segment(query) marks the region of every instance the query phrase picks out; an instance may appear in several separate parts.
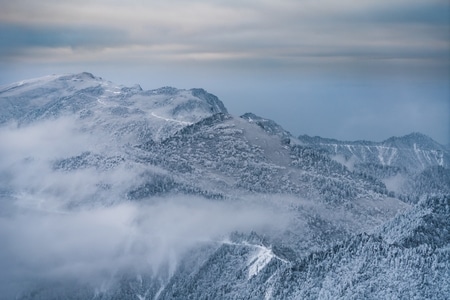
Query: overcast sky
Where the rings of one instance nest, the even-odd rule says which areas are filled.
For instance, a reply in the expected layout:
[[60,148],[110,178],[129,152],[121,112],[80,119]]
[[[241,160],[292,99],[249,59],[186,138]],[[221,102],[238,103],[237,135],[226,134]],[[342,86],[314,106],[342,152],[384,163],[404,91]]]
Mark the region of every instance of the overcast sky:
[[0,0],[0,84],[56,73],[72,73],[87,71],[120,84],[129,85],[139,83],[145,90],[168,85],[183,88],[201,87],[218,96],[232,114],[239,115],[249,111],[274,120],[295,135],[305,134],[349,140],[361,139],[380,140],[417,131],[424,133],[442,143],[450,143],[450,2],[446,0],[271,0],[148,1],[142,0],[13,0]]

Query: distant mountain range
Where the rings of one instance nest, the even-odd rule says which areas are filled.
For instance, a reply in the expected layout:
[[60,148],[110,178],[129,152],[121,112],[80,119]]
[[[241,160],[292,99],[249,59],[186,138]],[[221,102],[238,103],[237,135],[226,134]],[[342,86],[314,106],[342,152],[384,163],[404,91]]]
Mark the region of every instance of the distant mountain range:
[[432,193],[439,194],[450,194],[449,184],[450,180],[450,152],[445,146],[441,145],[425,135],[418,133],[413,133],[402,137],[392,137],[380,143],[363,141],[345,142],[303,135],[298,138],[305,144],[316,149],[321,149],[354,171],[365,173],[375,177],[383,181],[389,190],[395,192],[397,196],[404,200],[417,202],[421,196]]
[[[14,83],[0,88],[0,215],[4,228],[21,228],[17,232],[0,230],[0,243],[6,246],[0,252],[0,264],[14,271],[0,273],[0,293],[8,299],[382,299],[390,298],[445,299],[450,293],[449,209],[450,205],[450,149],[419,133],[390,138],[382,142],[359,141],[349,142],[304,135],[296,137],[271,120],[249,113],[239,117],[231,115],[218,98],[202,89],[181,90],[169,87],[146,91],[139,86],[124,87],[87,73],[70,75],[55,75]],[[42,235],[47,244],[38,247],[43,254],[33,251],[30,236]],[[80,230],[88,222],[95,239],[82,240]],[[125,226],[111,232],[126,215]]]

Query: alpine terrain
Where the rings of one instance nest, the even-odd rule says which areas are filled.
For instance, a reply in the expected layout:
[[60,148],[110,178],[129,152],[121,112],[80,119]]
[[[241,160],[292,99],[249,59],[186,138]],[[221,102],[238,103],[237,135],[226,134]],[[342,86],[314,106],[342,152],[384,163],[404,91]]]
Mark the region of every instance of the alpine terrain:
[[283,299],[448,299],[450,295],[450,149],[419,133],[390,138],[382,142],[358,141],[349,142],[303,135],[296,137],[271,120],[249,113],[239,117],[231,115],[217,97],[202,89],[182,90],[170,87],[144,91],[140,86],[124,87],[87,73],[70,75],[54,75],[0,86],[0,299],[7,299]]

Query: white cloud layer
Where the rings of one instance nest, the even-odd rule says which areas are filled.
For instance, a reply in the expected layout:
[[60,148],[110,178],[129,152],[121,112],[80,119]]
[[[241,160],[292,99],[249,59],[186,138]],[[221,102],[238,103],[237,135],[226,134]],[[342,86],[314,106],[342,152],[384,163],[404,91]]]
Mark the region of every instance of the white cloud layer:
[[[449,5],[444,1],[397,1],[394,5],[388,1],[291,1],[287,0],[278,2],[256,1],[243,3],[219,1],[98,1],[79,2],[46,0],[38,2],[32,1],[2,1],[0,20],[3,24],[1,45],[4,50],[22,50],[27,52],[21,59],[31,56],[33,48],[75,48],[123,49],[110,58],[119,58],[126,52],[137,48],[145,50],[145,58],[151,60],[156,55],[160,60],[163,53],[169,63],[172,59],[227,60],[249,58],[263,61],[273,59],[280,63],[297,64],[299,59],[313,57],[359,59],[448,59],[449,42],[447,36],[449,25],[446,13]],[[84,53],[85,59],[102,57],[100,52]],[[60,59],[72,59],[62,52]]]

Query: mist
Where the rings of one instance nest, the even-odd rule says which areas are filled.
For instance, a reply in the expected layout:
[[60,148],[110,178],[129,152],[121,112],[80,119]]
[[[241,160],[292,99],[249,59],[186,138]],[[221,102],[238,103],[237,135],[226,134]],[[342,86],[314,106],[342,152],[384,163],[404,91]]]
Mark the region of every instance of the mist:
[[[328,207],[316,199],[302,199],[296,195],[246,194],[242,191],[230,192],[228,198],[213,200],[177,192],[131,198],[130,192],[144,186],[155,176],[172,176],[169,171],[137,159],[134,147],[128,143],[129,138],[111,134],[109,129],[89,122],[82,122],[74,117],[61,117],[32,123],[11,123],[0,127],[0,246],[0,295],[11,299],[25,291],[32,291],[50,282],[82,283],[94,289],[111,287],[124,274],[139,274],[168,280],[188,255],[200,247],[218,248],[234,232],[263,234],[269,240],[287,236],[295,249],[323,233],[313,225],[315,221],[322,219],[345,232],[359,231],[378,225],[381,220],[404,208],[401,203],[390,203],[389,209],[383,210],[384,203],[359,200],[349,208]],[[327,240],[318,238],[317,247],[322,247]],[[340,157],[335,157],[343,163],[353,164]],[[378,216],[371,219],[367,215]]]
[[216,202],[190,197],[153,198],[153,204],[127,202],[107,207],[90,208],[73,211],[50,212],[41,210],[19,209],[12,214],[0,217],[0,241],[3,246],[0,250],[1,280],[23,281],[41,279],[57,279],[65,278],[101,281],[109,278],[118,273],[129,270],[157,274],[162,266],[168,265],[175,269],[178,261],[186,251],[201,243],[221,242],[232,231],[246,232],[263,230],[282,226],[282,217],[274,217],[273,212],[260,206],[233,203]]
[[194,247],[203,244],[219,245],[231,232],[242,232],[280,230],[287,224],[281,211],[256,200],[224,201],[213,201],[193,196],[171,195],[132,201],[126,197],[126,192],[144,182],[143,173],[162,173],[158,168],[129,161],[122,162],[107,169],[90,166],[66,171],[55,168],[55,162],[89,151],[96,154],[109,155],[117,150],[108,137],[93,138],[91,134],[78,128],[73,118],[62,118],[28,125],[9,124],[0,128],[0,209],[0,293],[4,295],[15,295],[34,283],[44,280],[74,280],[99,286],[113,279],[118,274],[129,271],[156,275],[166,266],[173,271],[184,254]]

